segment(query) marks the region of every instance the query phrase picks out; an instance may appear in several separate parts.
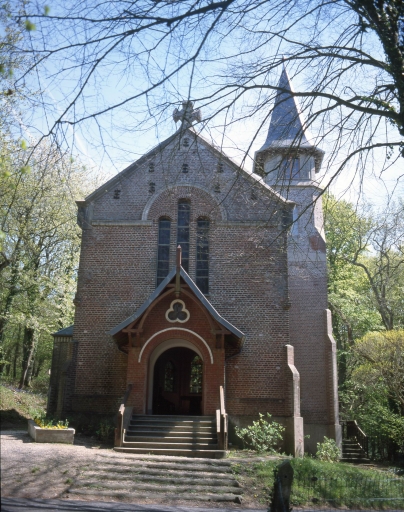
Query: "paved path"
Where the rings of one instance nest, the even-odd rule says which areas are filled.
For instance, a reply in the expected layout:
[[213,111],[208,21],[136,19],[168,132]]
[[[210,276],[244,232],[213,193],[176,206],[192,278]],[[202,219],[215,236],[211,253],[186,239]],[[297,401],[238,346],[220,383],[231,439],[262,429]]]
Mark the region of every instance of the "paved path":
[[[178,507],[158,505],[142,505],[113,502],[90,502],[71,500],[52,500],[38,499],[16,498],[2,498],[1,503],[1,512],[53,511],[68,512],[78,511],[81,512],[107,512],[112,510],[122,512],[220,512],[234,512],[234,508],[197,508],[180,506]],[[262,512],[267,509],[239,509],[238,507],[237,512]]]
[[[37,499],[15,498],[2,498],[1,503],[1,512],[25,512],[29,511],[38,512],[46,511],[67,512],[106,512],[110,511],[123,512],[219,512],[234,512],[234,508],[199,508],[183,506],[178,507],[158,505],[144,505],[130,504],[115,502],[90,502],[71,500],[53,500]],[[301,511],[304,512],[320,512],[324,510],[330,511],[330,509],[317,509],[313,510],[305,509],[299,509],[293,508],[295,512]],[[262,512],[267,509],[243,509],[237,508],[238,512]],[[403,512],[402,511],[391,509],[388,511],[385,508],[385,512]],[[364,510],[351,510],[348,512],[367,512]]]

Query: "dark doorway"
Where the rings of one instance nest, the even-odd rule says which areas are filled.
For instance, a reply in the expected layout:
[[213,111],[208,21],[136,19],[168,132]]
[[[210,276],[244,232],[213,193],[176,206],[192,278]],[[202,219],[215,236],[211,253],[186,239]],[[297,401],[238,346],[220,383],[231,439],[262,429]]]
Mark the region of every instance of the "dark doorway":
[[203,367],[203,363],[200,357],[197,353],[190,349],[182,347],[178,347],[169,349],[159,356],[155,364],[154,371],[153,394],[153,414],[162,415],[174,414],[183,415],[202,415]]

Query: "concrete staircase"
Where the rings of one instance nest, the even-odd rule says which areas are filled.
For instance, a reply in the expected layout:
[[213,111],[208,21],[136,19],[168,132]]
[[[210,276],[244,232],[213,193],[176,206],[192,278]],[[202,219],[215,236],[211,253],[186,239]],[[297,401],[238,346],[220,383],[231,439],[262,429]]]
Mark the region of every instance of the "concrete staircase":
[[354,440],[342,440],[342,455],[341,462],[359,463],[363,464],[370,463],[370,459],[366,455],[362,448],[358,442]]
[[241,503],[243,491],[233,476],[230,462],[228,461],[195,458],[191,459],[175,457],[169,457],[125,455],[103,455],[99,454],[93,463],[82,468],[80,473],[67,492],[76,499],[97,500],[124,500],[130,502],[139,502],[143,500],[153,500],[153,502],[166,504],[172,501],[183,501],[191,500],[195,502],[208,501]]
[[113,448],[119,452],[164,455],[220,459],[226,457],[226,451],[219,449],[216,428],[216,419],[210,416],[138,415],[133,415],[125,433],[123,446]]

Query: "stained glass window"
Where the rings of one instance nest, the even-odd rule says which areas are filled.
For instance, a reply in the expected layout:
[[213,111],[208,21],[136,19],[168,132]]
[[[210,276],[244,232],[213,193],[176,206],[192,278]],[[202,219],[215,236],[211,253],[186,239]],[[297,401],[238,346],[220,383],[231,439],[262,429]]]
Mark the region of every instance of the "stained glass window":
[[159,220],[158,247],[157,277],[157,287],[165,278],[169,272],[170,239],[171,223],[170,219],[163,218]]
[[177,246],[180,245],[182,249],[182,266],[187,273],[189,270],[189,249],[190,227],[190,203],[186,200],[180,200],[178,203],[178,212],[177,235]]
[[209,291],[209,224],[209,220],[201,218],[197,220],[197,235],[196,258],[196,283],[199,289],[206,295]]

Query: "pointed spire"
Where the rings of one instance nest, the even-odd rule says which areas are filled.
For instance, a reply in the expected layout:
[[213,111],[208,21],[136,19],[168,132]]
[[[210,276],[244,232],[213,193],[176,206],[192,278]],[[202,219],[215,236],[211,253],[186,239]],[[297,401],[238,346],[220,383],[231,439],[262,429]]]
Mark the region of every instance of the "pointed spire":
[[279,83],[279,89],[277,94],[266,141],[258,152],[269,149],[298,147],[306,149],[312,149],[316,146],[309,142],[311,137],[304,125],[301,115],[300,107],[296,99],[291,94],[293,89],[284,63],[283,68]]

